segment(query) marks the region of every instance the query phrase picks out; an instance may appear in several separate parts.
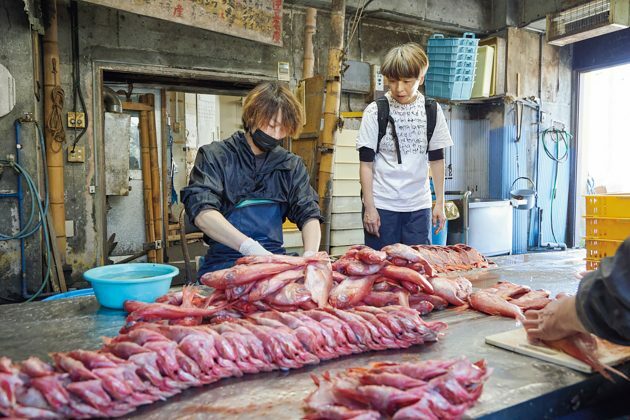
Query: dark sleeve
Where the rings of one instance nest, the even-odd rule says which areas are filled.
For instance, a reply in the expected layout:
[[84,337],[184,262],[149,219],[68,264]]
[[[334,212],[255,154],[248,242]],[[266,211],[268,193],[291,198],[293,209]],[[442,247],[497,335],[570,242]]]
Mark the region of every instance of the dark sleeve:
[[308,173],[306,167],[301,159],[297,158],[298,162],[295,169],[292,174],[291,185],[288,198],[289,200],[289,207],[287,216],[289,220],[297,225],[300,230],[305,222],[312,218],[317,219],[321,222],[323,222],[318,202],[318,196],[315,190],[311,187]]
[[432,150],[428,151],[428,160],[430,161],[434,161],[443,160],[444,158],[444,147],[440,149]]
[[222,197],[224,189],[224,178],[221,166],[213,154],[211,149],[206,147],[201,147],[197,154],[194,166],[190,173],[189,184],[181,190],[181,199],[190,221],[194,223],[195,219],[202,210],[209,209],[213,209],[221,211],[222,203]]
[[361,162],[373,162],[375,158],[375,151],[369,147],[364,146],[360,148],[359,149],[359,157]]
[[620,247],[613,258],[606,258],[601,261],[598,269],[586,275],[580,284],[576,298],[577,315],[587,330],[600,337],[615,343],[628,346],[630,342],[630,237]]

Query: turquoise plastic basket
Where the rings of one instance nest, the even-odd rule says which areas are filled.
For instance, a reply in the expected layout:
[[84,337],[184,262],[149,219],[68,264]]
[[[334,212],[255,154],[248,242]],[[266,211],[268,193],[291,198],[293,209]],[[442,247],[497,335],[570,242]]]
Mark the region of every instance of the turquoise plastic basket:
[[466,100],[470,99],[474,81],[458,81],[450,82],[427,80],[425,84],[425,92],[426,96],[454,100]]
[[462,37],[458,38],[446,38],[442,33],[436,33],[431,36],[428,41],[428,47],[438,47],[471,46],[478,46],[479,39],[475,37],[474,33],[465,32]]
[[83,274],[84,278],[91,283],[98,302],[103,306],[115,309],[122,309],[125,300],[135,300],[145,302],[153,302],[159,297],[167,293],[170,287],[172,280],[179,272],[178,268],[167,264],[141,263],[133,263],[131,264],[118,264],[98,267],[87,271]]

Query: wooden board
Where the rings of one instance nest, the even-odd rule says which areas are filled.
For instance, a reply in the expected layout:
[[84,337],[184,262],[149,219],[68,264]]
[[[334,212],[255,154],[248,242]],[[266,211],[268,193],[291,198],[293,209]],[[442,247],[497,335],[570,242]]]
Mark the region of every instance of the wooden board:
[[364,240],[364,232],[362,228],[358,229],[336,230],[331,230],[331,246],[334,247],[348,245],[363,244]]
[[359,164],[359,153],[354,146],[343,146],[337,145],[335,149],[335,156],[334,160],[336,164],[343,163],[352,163]]
[[359,163],[336,163],[335,166],[333,180],[352,180],[359,181]]
[[360,211],[356,213],[333,213],[331,223],[331,229],[335,230],[352,229],[363,229],[362,215]]
[[333,197],[360,197],[361,189],[360,184],[358,180],[333,180]]
[[213,1],[181,0],[153,0],[131,1],[109,0],[84,0],[84,1],[133,13],[200,28],[282,47],[282,32],[283,0],[266,0],[246,1],[229,0]]
[[352,196],[348,197],[342,196],[333,197],[332,203],[333,207],[333,213],[354,213],[362,211],[362,202],[360,196]]
[[[592,368],[584,363],[566,354],[544,346],[533,345],[528,343],[524,328],[517,329],[494,335],[485,338],[486,343],[521,354],[570,368],[579,371],[587,373],[593,373]],[[614,366],[627,360],[630,360],[630,347],[624,347],[605,342],[600,341],[599,350],[601,362],[610,366]]]
[[359,130],[343,129],[337,133],[336,142],[336,146],[356,147],[356,141],[358,136]]

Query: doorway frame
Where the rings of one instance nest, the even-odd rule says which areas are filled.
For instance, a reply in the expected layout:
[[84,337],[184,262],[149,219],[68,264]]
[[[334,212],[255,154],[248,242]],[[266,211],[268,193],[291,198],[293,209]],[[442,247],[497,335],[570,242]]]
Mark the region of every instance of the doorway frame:
[[[90,185],[94,187],[94,220],[97,242],[95,246],[97,265],[104,265],[106,260],[105,247],[107,240],[107,225],[106,192],[104,185],[105,175],[104,118],[102,97],[104,82],[104,73],[109,72],[127,73],[149,77],[170,76],[182,81],[182,86],[189,82],[190,90],[199,93],[192,81],[241,83],[249,85],[255,85],[262,82],[277,80],[277,78],[257,73],[228,72],[212,69],[202,70],[134,63],[125,63],[95,60],[92,63],[92,107],[93,111],[92,126],[92,145],[94,156],[94,170],[93,181]],[[174,85],[174,89],[183,90]],[[164,169],[160,167],[160,173]]]

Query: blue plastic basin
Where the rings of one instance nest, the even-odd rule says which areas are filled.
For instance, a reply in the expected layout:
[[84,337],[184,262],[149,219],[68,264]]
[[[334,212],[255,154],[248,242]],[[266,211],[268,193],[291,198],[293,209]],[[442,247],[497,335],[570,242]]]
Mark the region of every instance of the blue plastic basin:
[[145,302],[153,302],[159,297],[167,293],[170,287],[173,277],[179,273],[178,268],[167,264],[141,263],[132,263],[103,266],[91,269],[83,274],[84,278],[91,283],[97,300],[103,306],[115,309],[122,309],[125,300],[135,300]]
[[68,299],[86,296],[93,296],[95,291],[91,288],[86,288],[88,289],[83,289],[62,293],[57,294],[46,298],[41,301],[52,301],[64,299]]

